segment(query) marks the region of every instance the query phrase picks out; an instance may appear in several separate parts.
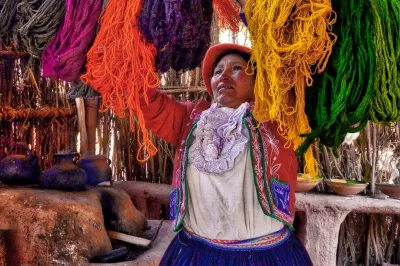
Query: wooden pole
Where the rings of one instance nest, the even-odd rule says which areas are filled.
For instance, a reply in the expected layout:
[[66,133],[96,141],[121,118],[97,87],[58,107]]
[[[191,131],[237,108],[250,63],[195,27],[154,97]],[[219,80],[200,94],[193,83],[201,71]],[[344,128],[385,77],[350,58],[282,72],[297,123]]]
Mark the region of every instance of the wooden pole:
[[96,152],[96,129],[97,125],[98,109],[98,105],[99,99],[96,97],[92,98],[89,98],[84,100],[85,106],[85,118],[86,126],[88,141],[88,154],[93,156]]
[[80,137],[80,152],[83,156],[87,155],[89,150],[88,143],[88,137],[86,127],[85,111],[85,107],[83,98],[80,97],[75,99],[77,107],[78,118]]

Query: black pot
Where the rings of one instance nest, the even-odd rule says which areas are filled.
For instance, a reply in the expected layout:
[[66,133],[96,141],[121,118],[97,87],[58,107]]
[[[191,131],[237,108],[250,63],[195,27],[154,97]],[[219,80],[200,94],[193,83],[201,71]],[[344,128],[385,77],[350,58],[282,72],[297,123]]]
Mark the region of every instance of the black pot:
[[57,154],[54,155],[54,163],[53,167],[47,170],[43,173],[41,177],[40,184],[41,188],[48,189],[54,189],[66,191],[77,191],[86,189],[86,183],[87,177],[86,172],[75,164],[75,159],[79,159],[80,156],[79,153],[73,152],[75,153]]
[[79,162],[79,166],[84,169],[87,175],[87,184],[91,186],[95,186],[100,183],[106,181],[110,181],[112,177],[112,171],[110,167],[110,160],[104,155],[94,155],[92,156],[83,157]]
[[[15,143],[9,150],[7,155],[0,163],[0,181],[5,184],[15,185],[32,184],[39,183],[40,169],[37,156],[34,156],[28,146],[24,143]],[[13,150],[18,146],[21,146],[27,150],[27,153],[23,155],[17,154],[12,154]]]

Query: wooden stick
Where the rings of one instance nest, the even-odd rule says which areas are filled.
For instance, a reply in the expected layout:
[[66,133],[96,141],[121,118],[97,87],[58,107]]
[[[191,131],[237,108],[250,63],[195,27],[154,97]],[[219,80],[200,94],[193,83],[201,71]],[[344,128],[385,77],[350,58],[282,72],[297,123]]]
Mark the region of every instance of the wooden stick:
[[35,109],[33,108],[17,109],[9,107],[4,107],[0,109],[0,121],[14,122],[27,121],[34,119],[37,120],[41,120],[46,119],[51,120],[55,118],[67,117],[71,117],[76,114],[76,110],[71,108],[62,108],[48,107]]
[[151,240],[146,239],[125,234],[113,231],[107,230],[108,236],[113,239],[119,240],[132,244],[140,246],[148,247],[150,245],[151,241]]
[[179,93],[196,92],[202,92],[206,91],[205,87],[201,87],[202,86],[198,87],[184,87],[183,90],[182,87],[166,87],[169,88],[181,88],[181,89],[166,89],[160,88],[162,92],[169,94]]
[[24,57],[28,57],[30,56],[29,53],[23,52],[13,52],[1,50],[0,53],[0,57],[8,57],[15,58]]

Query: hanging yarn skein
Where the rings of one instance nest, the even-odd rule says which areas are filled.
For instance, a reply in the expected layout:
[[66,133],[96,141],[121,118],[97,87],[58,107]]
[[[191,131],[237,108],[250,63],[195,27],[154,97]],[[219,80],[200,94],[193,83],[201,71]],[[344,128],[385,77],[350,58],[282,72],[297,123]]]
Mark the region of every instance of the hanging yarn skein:
[[156,67],[160,72],[164,73],[171,68],[177,71],[184,71],[194,69],[199,66],[210,44],[211,40],[210,34],[213,10],[211,1],[205,0],[150,0],[145,2],[139,20],[139,26],[143,34],[148,41],[153,43],[157,49]]
[[368,0],[369,4],[372,10],[374,39],[375,43],[376,65],[374,91],[374,96],[372,100],[372,107],[370,113],[372,121],[376,123],[390,123],[400,121],[400,0]]
[[49,41],[53,38],[64,18],[66,6],[65,4],[65,0],[19,0],[17,6],[17,24],[15,28],[14,37],[15,42],[19,44],[18,39],[21,38],[23,42],[32,58],[37,59],[41,59],[41,54],[47,45]]
[[87,52],[91,43],[95,37],[96,31],[97,21],[102,10],[102,0],[67,0],[66,12],[64,21],[56,35],[48,45],[42,55],[43,76],[53,79],[60,79],[71,82],[77,80],[80,72],[85,62]]
[[93,89],[89,86],[86,84],[85,84],[80,80],[78,80],[78,81],[70,83],[70,87],[67,94],[67,99],[70,100],[74,100],[77,98],[81,98],[88,99],[98,97],[100,96],[97,92],[93,91]]
[[235,3],[231,0],[213,0],[213,7],[216,12],[217,10],[218,23],[218,27],[221,29],[228,29],[232,31],[233,32],[239,32],[239,25],[240,21],[241,21],[239,16],[240,8],[239,6],[234,4]]
[[135,128],[135,118],[138,121],[139,129],[136,135],[139,143],[139,148],[137,156],[137,160],[143,162],[156,153],[157,149],[149,138],[148,132],[146,129],[143,114],[140,108],[140,98],[142,94],[147,102],[146,93],[148,89],[153,89],[158,88],[160,81],[154,68],[156,52],[154,45],[147,43],[139,31],[138,22],[138,18],[141,8],[141,0],[110,0],[100,18],[100,29],[96,37],[93,45],[90,49],[87,55],[87,73],[81,76],[82,81],[90,86],[102,96],[102,106],[101,111],[106,111],[110,109],[119,117],[123,119],[128,109],[130,117],[130,127],[133,132]]
[[[299,134],[311,132],[305,112],[305,86],[311,86],[313,81],[312,76],[315,72],[321,73],[325,68],[331,53],[332,47],[336,39],[335,35],[330,32],[335,21],[335,17],[329,0],[248,0],[245,7],[245,12],[248,24],[253,50],[251,61],[257,63],[257,73],[255,89],[255,107],[253,112],[256,119],[261,122],[268,121],[276,121],[279,126],[279,133],[288,141],[287,145],[294,144],[294,148],[298,148],[304,139]],[[318,174],[318,167],[310,148],[305,155],[305,167],[304,172],[314,176]]]
[[3,42],[6,35],[9,32],[13,25],[17,8],[17,1],[15,0],[0,0],[0,42]]
[[322,145],[333,147],[333,152],[337,156],[337,148],[344,140],[347,133],[352,133],[362,130],[368,121],[373,92],[375,67],[375,53],[372,15],[368,6],[365,1],[351,0],[347,1],[333,0],[332,4],[337,13],[337,22],[334,26],[334,31],[338,36],[338,43],[333,49],[332,57],[325,72],[321,76],[317,76],[313,87],[307,90],[307,101],[306,110],[312,130],[310,134],[305,134],[306,140],[298,150],[299,154],[304,153],[318,137]]

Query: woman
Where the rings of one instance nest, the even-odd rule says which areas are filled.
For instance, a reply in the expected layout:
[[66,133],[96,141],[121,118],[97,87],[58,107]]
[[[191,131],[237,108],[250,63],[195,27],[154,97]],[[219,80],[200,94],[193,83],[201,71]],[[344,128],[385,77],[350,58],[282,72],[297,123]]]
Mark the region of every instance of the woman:
[[160,265],[312,265],[307,253],[301,243],[292,232],[295,196],[294,191],[297,173],[297,162],[292,148],[285,148],[285,140],[277,134],[277,126],[272,123],[257,123],[251,114],[254,100],[254,92],[255,74],[249,75],[248,63],[251,53],[249,48],[234,44],[220,44],[210,48],[205,57],[203,65],[203,77],[206,88],[216,101],[211,106],[206,101],[181,103],[158,91],[149,92],[149,105],[142,106],[146,122],[146,126],[159,136],[177,147],[174,163],[173,182],[173,191],[171,195],[171,220],[174,220],[174,230],[179,232],[168,248]]
[[203,80],[208,91],[215,101],[211,106],[206,101],[180,103],[159,91],[148,91],[149,105],[143,104],[142,109],[145,116],[146,126],[156,134],[176,147],[172,185],[174,189],[171,195],[171,219],[174,223],[174,231],[179,231],[167,250],[160,265],[291,265],[312,265],[308,255],[303,246],[293,233],[294,206],[295,196],[294,190],[297,174],[297,163],[293,148],[285,148],[286,141],[278,135],[276,123],[257,123],[251,113],[254,103],[254,93],[255,75],[248,64],[252,51],[246,47],[234,44],[220,44],[210,48],[205,57],[203,64]]

